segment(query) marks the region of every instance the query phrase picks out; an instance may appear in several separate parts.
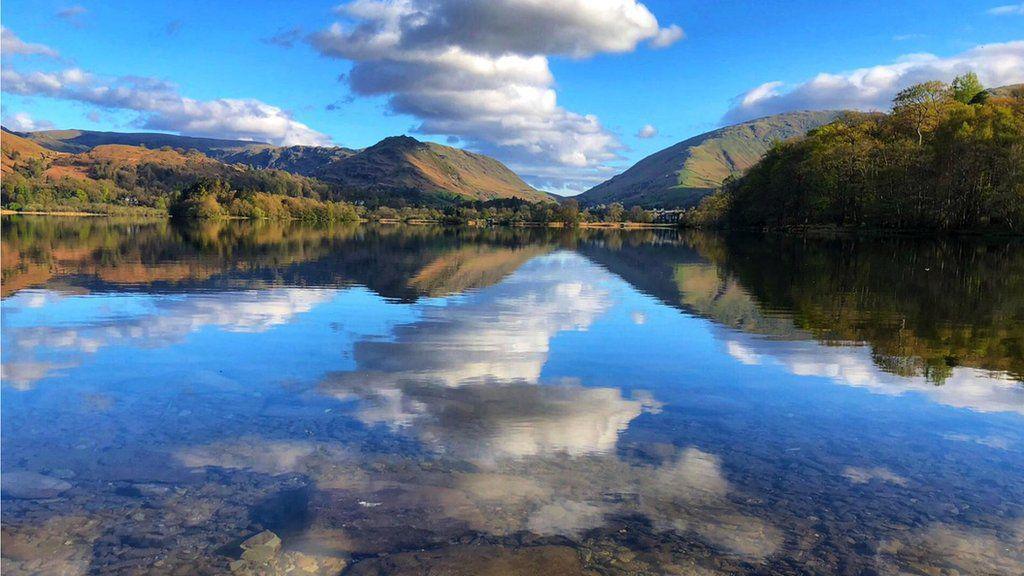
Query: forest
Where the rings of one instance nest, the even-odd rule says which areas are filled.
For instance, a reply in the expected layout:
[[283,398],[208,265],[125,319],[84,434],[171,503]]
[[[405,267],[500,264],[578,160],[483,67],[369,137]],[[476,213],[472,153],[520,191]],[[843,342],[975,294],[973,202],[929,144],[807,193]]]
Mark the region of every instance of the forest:
[[895,95],[890,113],[848,113],[836,121],[810,132],[806,137],[776,144],[765,157],[742,177],[730,179],[716,192],[683,217],[683,224],[696,227],[781,228],[824,225],[844,228],[949,231],[997,231],[1015,233],[1024,232],[1024,90],[1019,86],[1006,90],[987,92],[971,72],[947,84],[935,80],[911,86]]

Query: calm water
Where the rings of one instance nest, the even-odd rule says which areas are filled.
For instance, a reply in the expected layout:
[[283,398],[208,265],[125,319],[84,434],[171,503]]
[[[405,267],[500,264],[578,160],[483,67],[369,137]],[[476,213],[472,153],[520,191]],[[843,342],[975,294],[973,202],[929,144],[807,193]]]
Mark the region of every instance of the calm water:
[[[5,574],[339,574],[1021,574],[1024,568],[1024,244],[1018,241],[830,240],[687,235],[669,231],[627,233],[283,226],[235,223],[180,230],[165,224],[91,219],[3,219],[2,364],[3,570]],[[283,542],[243,561],[241,542],[266,529]]]

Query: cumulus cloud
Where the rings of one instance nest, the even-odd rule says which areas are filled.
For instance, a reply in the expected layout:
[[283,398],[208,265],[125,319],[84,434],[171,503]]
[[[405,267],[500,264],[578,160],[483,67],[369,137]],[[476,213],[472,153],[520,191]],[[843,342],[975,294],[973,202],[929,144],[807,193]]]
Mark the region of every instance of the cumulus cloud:
[[807,81],[791,87],[776,81],[765,83],[738,97],[723,119],[727,124],[781,112],[811,109],[836,109],[883,110],[889,107],[892,97],[901,89],[916,83],[932,80],[951,81],[955,76],[974,71],[984,85],[993,86],[1024,82],[1024,41],[1009,42],[981,45],[954,56],[941,57],[930,54],[915,54],[904,56],[895,62],[838,74],[822,73]]
[[656,48],[666,48],[685,38],[685,33],[681,27],[673,24],[666,28],[660,29],[651,41],[651,45]]
[[42,56],[50,58],[59,58],[59,53],[51,47],[41,44],[27,43],[20,39],[16,34],[5,27],[0,26],[0,50],[5,58],[17,55],[29,56],[33,55]]
[[78,68],[70,68],[54,71],[19,71],[6,66],[2,71],[3,92],[29,96],[41,96],[82,102],[109,109],[133,110],[141,113],[139,123],[145,128],[179,132],[197,136],[232,138],[270,142],[282,145],[324,145],[330,142],[329,137],[292,118],[290,112],[255,99],[221,99],[202,101],[182,96],[174,85],[152,78],[129,76],[110,79],[103,78]]
[[[593,116],[572,112],[558,105],[548,56],[583,58],[600,53],[620,53],[634,50],[642,42],[661,48],[683,37],[679,27],[661,28],[653,14],[636,0],[605,0],[598,2],[579,0],[502,0],[483,2],[460,0],[356,0],[338,8],[342,21],[309,37],[320,54],[355,62],[347,81],[355,95],[385,95],[391,111],[418,117],[420,133],[455,136],[477,150],[500,157],[533,181],[544,178],[578,179],[592,173],[604,163],[616,158],[622,144]],[[561,171],[560,175],[543,177],[541,171],[556,165]]]
[[51,122],[44,120],[31,118],[33,117],[25,112],[18,112],[12,115],[4,115],[2,122],[5,127],[14,131],[21,132],[27,132],[39,130],[45,130],[55,128]]
[[658,134],[657,128],[650,124],[646,124],[637,132],[636,137],[643,139],[648,139],[652,138]]
[[1020,3],[1018,4],[1011,4],[994,7],[986,11],[990,15],[1002,16],[1009,15],[1024,15],[1024,3]]

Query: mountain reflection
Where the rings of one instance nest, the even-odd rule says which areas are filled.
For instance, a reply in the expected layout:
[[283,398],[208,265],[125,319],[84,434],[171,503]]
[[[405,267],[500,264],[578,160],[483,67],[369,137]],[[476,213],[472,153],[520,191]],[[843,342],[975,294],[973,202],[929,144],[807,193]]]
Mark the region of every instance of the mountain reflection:
[[643,290],[680,309],[712,320],[723,328],[713,331],[733,358],[746,365],[775,363],[796,375],[824,377],[841,384],[862,387],[887,395],[916,391],[940,403],[983,411],[1024,411],[1024,244],[1015,241],[887,239],[868,242],[762,237],[718,237],[696,234],[649,246],[623,246],[613,249],[594,242],[581,242],[580,251]]
[[3,229],[3,567],[13,573],[113,573],[126,566],[182,574],[225,574],[241,554],[237,543],[266,529],[282,538],[281,573],[379,574],[537,572],[558,565],[575,574],[1019,573],[1024,494],[1021,472],[1022,253],[1015,241],[879,239],[868,241],[691,235],[668,230],[634,232],[414,227],[312,227],[292,223],[224,222],[180,229],[162,222],[5,218]]
[[90,291],[139,291],[178,292],[269,288],[277,286],[330,287],[365,286],[385,297],[410,302],[424,296],[443,296],[495,283],[529,259],[552,249],[552,234],[545,231],[517,230],[460,230],[431,227],[361,227],[353,225],[314,226],[283,222],[209,222],[187,227],[172,226],[166,222],[99,219],[26,218],[5,216],[2,231],[3,296],[28,288],[51,288],[67,293],[86,293]]

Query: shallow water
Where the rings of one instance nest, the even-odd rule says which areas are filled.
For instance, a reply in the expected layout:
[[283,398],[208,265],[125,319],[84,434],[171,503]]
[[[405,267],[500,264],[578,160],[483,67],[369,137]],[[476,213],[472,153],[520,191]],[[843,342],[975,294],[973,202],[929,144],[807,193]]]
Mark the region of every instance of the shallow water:
[[[3,571],[7,574],[279,573],[316,574],[1021,574],[1024,564],[1024,244],[1015,240],[817,240],[767,236],[721,237],[664,231],[459,230],[423,227],[312,227],[228,222],[181,230],[162,222],[4,217],[3,224],[2,364]],[[243,559],[241,542],[265,529],[281,537],[282,547],[257,560]]]

